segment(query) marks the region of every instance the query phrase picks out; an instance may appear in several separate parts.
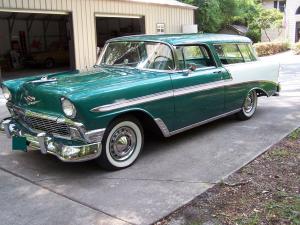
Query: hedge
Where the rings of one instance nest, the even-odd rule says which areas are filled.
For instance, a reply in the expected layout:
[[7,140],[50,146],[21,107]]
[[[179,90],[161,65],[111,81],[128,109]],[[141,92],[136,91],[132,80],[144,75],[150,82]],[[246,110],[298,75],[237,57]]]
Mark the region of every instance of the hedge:
[[295,54],[300,55],[300,41],[296,43],[293,50],[294,50]]
[[258,55],[258,56],[262,56],[273,55],[282,52],[287,51],[289,48],[289,44],[286,42],[260,42],[262,43],[258,43],[254,44],[254,48],[255,48]]

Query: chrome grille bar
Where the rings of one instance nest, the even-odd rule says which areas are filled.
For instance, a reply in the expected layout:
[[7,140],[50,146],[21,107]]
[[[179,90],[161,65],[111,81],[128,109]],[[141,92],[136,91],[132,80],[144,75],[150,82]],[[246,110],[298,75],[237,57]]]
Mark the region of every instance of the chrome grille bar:
[[48,134],[54,134],[62,136],[70,136],[70,130],[68,125],[64,123],[59,123],[56,118],[46,118],[35,116],[34,114],[32,115],[24,113],[23,111],[16,108],[12,108],[12,109],[14,113],[21,122],[30,128],[34,130],[46,132]]
[[42,118],[34,117],[35,116],[22,115],[21,118],[25,124],[29,126],[30,128],[38,130],[43,131],[50,134],[58,134],[64,136],[69,136],[70,134],[69,128],[68,125],[62,123],[58,123],[55,121]]

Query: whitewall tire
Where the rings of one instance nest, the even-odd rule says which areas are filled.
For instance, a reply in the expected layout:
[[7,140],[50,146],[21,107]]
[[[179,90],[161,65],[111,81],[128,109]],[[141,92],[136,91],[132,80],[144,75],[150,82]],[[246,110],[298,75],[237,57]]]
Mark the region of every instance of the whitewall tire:
[[247,95],[245,99],[243,104],[242,109],[237,115],[240,120],[247,120],[251,118],[254,114],[256,112],[258,99],[257,94],[255,90],[251,90]]
[[140,123],[136,118],[132,117],[124,117],[113,121],[107,129],[104,135],[102,143],[102,152],[100,156],[96,161],[102,168],[110,170],[116,170],[125,168],[131,166],[137,159],[142,150],[144,140],[143,129]]

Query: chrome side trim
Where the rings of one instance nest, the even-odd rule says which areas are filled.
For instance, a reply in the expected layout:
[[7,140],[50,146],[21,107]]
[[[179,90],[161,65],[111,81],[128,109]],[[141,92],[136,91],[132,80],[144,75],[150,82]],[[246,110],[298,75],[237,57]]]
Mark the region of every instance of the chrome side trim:
[[91,112],[105,112],[110,111],[121,108],[127,107],[150,102],[167,98],[172,97],[173,97],[173,91],[164,91],[166,92],[161,92],[154,94],[144,96],[135,98],[128,100],[122,100],[114,103],[101,106],[91,109]]
[[[271,83],[275,85],[277,85],[276,83],[272,81],[262,80],[258,80],[239,82],[235,82],[231,77],[230,79],[222,80],[208,83],[191,86],[185,87],[163,92],[159,92],[157,93],[139,97],[131,99],[125,100],[121,100],[114,103],[96,107],[90,110],[92,112],[106,112],[127,107],[150,102],[167,98],[175,96],[180,96],[184,95],[213,89],[218,88],[231,86],[250,83],[257,82],[266,82]],[[258,88],[256,89],[260,89],[262,88]]]
[[165,137],[169,137],[174,135],[185,131],[191,129],[208,123],[219,119],[227,116],[232,115],[240,111],[241,110],[240,108],[214,117],[213,117],[203,121],[197,122],[199,123],[192,124],[188,126],[170,132],[166,125],[163,121],[162,119],[158,118],[155,119],[156,124],[157,124],[161,131],[164,136]]
[[164,136],[165,137],[169,137],[170,135],[169,129],[168,128],[165,123],[164,123],[162,119],[158,118],[154,119],[154,120]]
[[184,127],[174,131],[170,132],[171,135],[174,135],[190,129],[200,126],[221,118],[234,114],[240,111],[241,110],[240,108],[235,110],[213,117],[203,121],[201,121],[197,123]]
[[222,87],[226,86],[225,85],[225,83],[229,82],[233,79],[229,79],[227,80],[222,80],[214,82],[203,84],[192,86],[185,87],[183,88],[175,89],[174,92],[174,96],[179,96],[198,92],[212,89]]

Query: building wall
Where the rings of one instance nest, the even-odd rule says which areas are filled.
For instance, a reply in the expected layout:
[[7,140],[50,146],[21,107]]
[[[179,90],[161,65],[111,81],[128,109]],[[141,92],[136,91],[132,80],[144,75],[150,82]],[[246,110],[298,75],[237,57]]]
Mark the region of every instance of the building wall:
[[165,33],[180,33],[183,24],[193,24],[194,14],[193,9],[174,6],[141,3],[117,0],[0,0],[0,9],[16,11],[17,10],[27,10],[40,11],[38,10],[57,12],[68,12],[72,13],[74,34],[74,38],[76,66],[79,69],[92,66],[96,60],[96,42],[95,19],[95,14],[107,14],[124,15],[145,16],[145,26],[147,34],[156,34],[156,23],[165,23],[166,28]]
[[296,15],[296,11],[299,6],[300,8],[300,0],[287,0],[286,8],[287,20],[287,37],[290,43],[295,43],[296,22],[299,22],[300,20],[300,15]]
[[[270,40],[267,38],[269,37],[271,41],[284,41],[286,38],[286,28],[281,28],[279,29],[275,28],[271,28],[266,30],[268,37],[266,35],[264,31],[262,31],[261,41],[263,42],[267,42]],[[264,0],[263,3],[264,8],[271,9],[275,8],[274,7],[274,0]]]
[[[267,31],[272,40],[286,40],[290,42],[291,43],[295,43],[296,22],[300,22],[300,15],[295,14],[297,9],[300,5],[300,0],[286,0],[286,12],[285,17],[286,15],[285,22],[285,27],[282,31],[278,31],[278,29],[270,29]],[[262,5],[266,8],[274,8],[274,1],[272,0],[264,0]],[[268,40],[264,33],[262,33],[262,41],[268,41]]]

